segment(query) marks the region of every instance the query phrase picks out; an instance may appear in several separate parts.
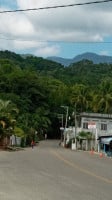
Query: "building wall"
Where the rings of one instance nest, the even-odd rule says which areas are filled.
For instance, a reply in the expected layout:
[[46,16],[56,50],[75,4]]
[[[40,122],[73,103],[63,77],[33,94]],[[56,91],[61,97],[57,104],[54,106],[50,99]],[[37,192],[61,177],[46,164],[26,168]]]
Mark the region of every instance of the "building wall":
[[[81,120],[81,127],[82,131],[86,131],[91,132],[94,134],[96,134],[96,130],[97,128],[97,132],[98,136],[103,136],[112,135],[112,120],[110,117],[109,119],[105,118],[89,117],[85,116],[87,117],[82,117]],[[85,129],[83,125],[84,123],[88,123],[90,122],[95,122],[96,126],[96,129],[92,128],[94,129],[89,129],[85,127]]]
[[21,138],[14,135],[13,135],[11,136],[10,137],[10,144],[11,146],[16,145],[20,146],[21,144]]
[[[81,113],[80,117],[81,115],[80,121],[81,119],[80,127],[69,127],[68,130],[67,128],[65,133],[67,140],[68,140],[72,138],[75,138],[75,134],[77,135],[81,132],[83,131],[88,132],[92,132],[95,139],[97,140],[99,136],[107,136],[112,135],[112,115],[105,114],[93,113]],[[89,129],[88,128],[88,123],[91,123],[89,122],[94,122],[95,124],[95,128]],[[85,122],[86,126],[84,127],[83,125]]]
[[1,148],[5,147],[10,144],[10,139],[7,137],[0,139],[0,148]]

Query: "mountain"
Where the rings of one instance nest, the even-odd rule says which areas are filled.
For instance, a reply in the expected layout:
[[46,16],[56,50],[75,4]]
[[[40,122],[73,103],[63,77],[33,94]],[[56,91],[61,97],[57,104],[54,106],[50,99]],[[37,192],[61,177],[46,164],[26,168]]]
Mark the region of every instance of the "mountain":
[[73,62],[77,62],[85,59],[88,60],[92,61],[94,64],[105,63],[112,63],[112,57],[110,56],[99,55],[94,53],[85,53],[80,55],[79,55],[72,59]]
[[69,66],[72,62],[72,59],[66,59],[66,58],[51,56],[53,57],[47,57],[48,60],[54,61],[61,64],[65,66]]
[[82,60],[89,60],[93,62],[95,64],[104,63],[108,63],[106,64],[112,63],[112,57],[110,56],[99,55],[94,53],[90,53],[89,52],[85,53],[78,55],[75,57],[71,59],[69,59],[58,57],[49,57],[46,59],[50,60],[60,63],[65,66],[69,66],[70,64],[78,62]]
[[[92,56],[90,60],[92,59],[94,55],[94,59],[99,58],[98,56],[97,58],[97,54],[94,54],[89,53],[77,56],[75,61],[72,59],[73,64],[72,64],[67,67],[65,67],[59,63],[40,57],[32,56],[24,56],[27,58],[23,58],[21,55],[5,50],[7,51],[0,51],[0,69],[2,73],[0,74],[0,78],[2,78],[2,75],[7,76],[7,73],[13,72],[17,71],[17,73],[22,70],[36,73],[41,77],[43,77],[43,82],[45,81],[46,77],[49,79],[56,79],[62,82],[67,85],[74,84],[81,84],[88,85],[92,87],[96,86],[102,82],[102,80],[109,80],[110,83],[112,79],[112,64],[95,64],[91,61],[89,61],[90,55]],[[0,91],[6,87],[9,82],[7,79],[6,86],[2,85],[1,81],[0,87]],[[106,60],[101,59],[101,62],[106,62]],[[84,56],[89,54],[89,58]],[[107,61],[111,62],[111,59]],[[4,77],[5,81],[6,77]],[[47,84],[47,82],[44,83]]]

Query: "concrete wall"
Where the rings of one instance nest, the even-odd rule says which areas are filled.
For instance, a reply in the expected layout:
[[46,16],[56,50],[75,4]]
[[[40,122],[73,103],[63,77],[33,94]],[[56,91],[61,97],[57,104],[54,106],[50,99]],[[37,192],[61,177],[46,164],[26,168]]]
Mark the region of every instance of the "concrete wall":
[[[85,132],[89,131],[87,132],[92,132],[94,136],[96,134],[96,130],[97,128],[97,132],[98,136],[103,136],[112,135],[112,119],[106,119],[92,118],[93,117],[90,118],[86,117],[82,117],[81,122],[81,127],[82,131],[87,131]],[[96,129],[84,129],[83,127],[83,123],[86,123],[91,122],[91,121],[96,123]],[[107,130],[101,130],[101,124],[107,124]]]
[[13,134],[10,138],[10,145],[13,145],[11,146],[15,145],[20,146],[21,144],[21,138],[14,135]]

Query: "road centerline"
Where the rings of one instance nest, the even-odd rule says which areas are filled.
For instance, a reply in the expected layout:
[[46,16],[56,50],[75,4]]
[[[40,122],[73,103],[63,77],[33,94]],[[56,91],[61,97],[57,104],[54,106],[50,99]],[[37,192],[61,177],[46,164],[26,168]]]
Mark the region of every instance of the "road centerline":
[[109,184],[112,184],[112,180],[110,180],[102,176],[100,176],[94,173],[89,170],[83,169],[81,166],[74,163],[70,161],[65,158],[59,153],[58,153],[55,151],[51,150],[51,153],[57,157],[57,158],[65,163],[69,166],[75,169],[76,169],[81,172],[85,174],[89,174],[88,175],[96,178],[100,180]]

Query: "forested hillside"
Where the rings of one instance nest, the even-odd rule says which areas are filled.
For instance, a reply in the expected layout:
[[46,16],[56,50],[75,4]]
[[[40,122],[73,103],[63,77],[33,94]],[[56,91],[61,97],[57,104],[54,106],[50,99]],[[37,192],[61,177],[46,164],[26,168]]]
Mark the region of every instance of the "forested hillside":
[[[11,101],[13,107],[17,109],[18,113],[17,112],[10,115],[10,121],[9,116],[6,111],[0,113],[0,119],[2,122],[5,121],[6,126],[1,125],[0,129],[1,138],[4,133],[5,135],[6,128],[13,127],[13,131],[21,130],[22,134],[24,133],[28,138],[32,138],[36,132],[39,137],[46,132],[48,133],[51,138],[57,137],[59,133],[59,126],[61,126],[59,118],[59,114],[66,113],[66,109],[61,108],[62,104],[63,105],[69,106],[69,114],[71,117],[69,124],[73,125],[74,121],[72,113],[76,104],[77,112],[93,112],[112,113],[112,64],[94,64],[90,61],[86,60],[73,64],[65,68],[61,64],[38,57],[29,56],[25,58],[21,56],[11,52],[7,51],[0,51],[0,99],[3,101],[0,109],[3,110],[3,102]],[[14,123],[12,123],[12,119],[14,119]]]
[[70,64],[80,62],[82,60],[87,60],[91,61],[95,64],[104,63],[112,64],[112,56],[100,55],[94,53],[88,52],[84,53],[83,53],[74,57],[75,58],[67,59],[69,58],[55,57],[49,57],[46,59],[50,60],[55,61],[55,62],[63,64],[65,66],[69,66]]

